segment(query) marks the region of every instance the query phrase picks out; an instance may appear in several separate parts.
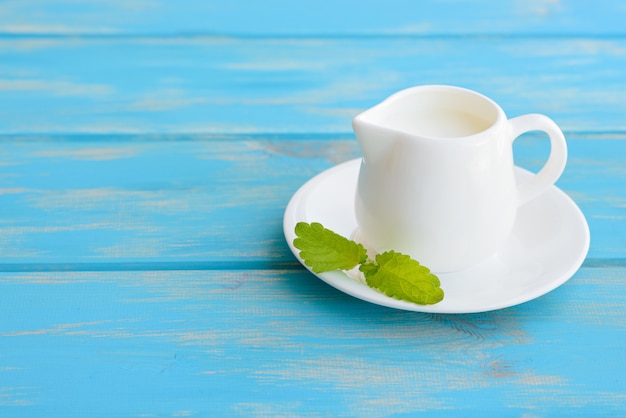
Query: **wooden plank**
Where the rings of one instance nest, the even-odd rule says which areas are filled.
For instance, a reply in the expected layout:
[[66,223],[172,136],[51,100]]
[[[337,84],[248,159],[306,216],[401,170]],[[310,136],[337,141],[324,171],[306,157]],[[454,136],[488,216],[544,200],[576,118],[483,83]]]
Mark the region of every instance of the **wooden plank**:
[[256,36],[309,35],[344,35],[469,34],[589,34],[594,35],[623,34],[626,10],[619,1],[590,2],[582,0],[543,0],[508,2],[495,2],[486,0],[456,1],[425,0],[418,3],[408,0],[389,0],[383,5],[373,1],[308,1],[268,0],[261,2],[238,0],[215,2],[188,0],[181,4],[161,0],[139,1],[104,0],[100,1],[53,0],[5,0],[0,9],[0,33],[15,34],[167,34],[194,33]]
[[[229,138],[177,137],[166,139],[148,136],[139,137],[91,136],[45,138],[5,137],[0,148],[0,269],[104,270],[121,269],[270,268],[295,261],[283,240],[282,217],[288,201],[298,188],[316,174],[335,164],[360,156],[355,139],[310,138],[234,137]],[[576,135],[569,141],[570,163],[558,184],[577,201],[590,223],[593,244],[589,258],[626,259],[626,224],[624,220],[624,186],[626,179],[623,163],[626,147],[623,135],[618,139]],[[530,135],[515,142],[516,164],[532,169],[539,167],[547,153],[547,141]]]
[[[289,260],[280,227],[283,211],[290,196],[305,179],[328,166],[330,160],[342,157],[320,149],[322,144],[307,144],[321,154],[302,165],[304,155],[289,155],[289,147],[282,147],[281,142],[235,141],[95,141],[71,140],[67,142],[4,142],[2,149],[0,211],[2,260],[6,263],[67,263],[84,262],[99,263],[111,261],[140,262],[223,261],[264,263]],[[333,146],[335,152],[346,146],[340,143]],[[307,152],[302,148],[292,147],[295,153]],[[348,145],[350,156],[354,148]]]
[[243,416],[272,415],[317,416],[322,415],[383,416],[414,413],[481,415],[487,411],[499,416],[531,414],[541,416],[583,415],[588,416],[618,415],[626,408],[623,351],[625,341],[623,300],[626,296],[626,267],[584,268],[566,285],[539,299],[514,308],[474,315],[431,315],[395,311],[356,300],[331,288],[301,269],[284,271],[208,271],[0,274],[0,339],[3,347],[0,362],[0,411],[7,416],[85,416],[97,410],[101,416]]
[[626,39],[549,38],[435,38],[243,39],[198,36],[175,38],[28,38],[0,38],[0,134],[43,133],[351,133],[351,117],[398,90],[420,84],[454,84],[478,90],[498,101],[510,116],[533,112],[551,115],[566,131],[621,132],[626,130],[625,78],[621,69],[626,67]]

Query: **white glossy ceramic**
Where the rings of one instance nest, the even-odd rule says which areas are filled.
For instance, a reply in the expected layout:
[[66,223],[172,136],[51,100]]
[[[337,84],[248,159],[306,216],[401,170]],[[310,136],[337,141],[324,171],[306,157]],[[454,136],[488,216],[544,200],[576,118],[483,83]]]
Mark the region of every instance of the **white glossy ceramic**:
[[[512,232],[495,254],[473,267],[459,272],[438,274],[445,294],[444,300],[435,305],[423,306],[390,298],[340,271],[329,272],[315,275],[320,279],[341,291],[360,299],[380,305],[403,310],[440,313],[466,313],[487,311],[509,307],[528,301],[543,295],[564,283],[579,269],[589,249],[589,230],[583,214],[572,200],[555,186],[550,186],[544,193],[520,208]],[[303,185],[294,195],[287,206],[284,216],[284,233],[291,250],[300,262],[299,251],[292,245],[295,238],[294,228],[297,222],[318,222],[343,236],[350,237],[357,227],[353,204],[361,159],[340,164],[316,176]],[[516,167],[515,174],[521,184],[533,178],[533,174]]]
[[[567,156],[566,142],[559,127],[546,116],[534,114],[508,119],[502,109],[490,99],[473,91],[452,86],[428,85],[403,90],[354,118],[353,128],[363,153],[354,208],[359,229],[356,236],[378,252],[393,250],[408,254],[437,273],[463,270],[485,259],[501,247],[513,228],[518,207],[538,196],[556,181],[564,169]],[[512,143],[520,134],[534,130],[546,131],[550,139],[552,153],[539,173],[518,187],[515,182]]]

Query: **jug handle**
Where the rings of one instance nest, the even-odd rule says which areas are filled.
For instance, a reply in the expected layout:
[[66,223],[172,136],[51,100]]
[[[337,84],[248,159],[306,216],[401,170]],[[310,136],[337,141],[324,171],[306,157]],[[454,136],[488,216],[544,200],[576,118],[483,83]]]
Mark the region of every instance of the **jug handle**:
[[561,130],[553,120],[544,115],[538,114],[527,114],[509,120],[513,132],[512,142],[523,133],[533,131],[542,131],[548,134],[550,141],[550,153],[548,159],[542,168],[534,177],[518,186],[518,205],[522,205],[536,197],[556,182],[564,170],[567,158],[567,145],[563,134]]

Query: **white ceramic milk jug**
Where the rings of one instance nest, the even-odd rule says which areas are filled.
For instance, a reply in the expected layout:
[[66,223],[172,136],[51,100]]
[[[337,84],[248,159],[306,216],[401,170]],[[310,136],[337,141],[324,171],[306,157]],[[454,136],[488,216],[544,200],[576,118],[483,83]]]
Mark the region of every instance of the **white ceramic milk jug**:
[[[481,94],[462,88],[438,85],[426,85],[401,91],[355,117],[353,121],[353,128],[363,154],[356,195],[355,210],[358,227],[355,237],[377,252],[392,250],[408,254],[436,273],[458,271],[479,263],[497,251],[512,230],[518,207],[539,194],[556,181],[564,169],[567,157],[567,148],[563,134],[556,124],[545,115],[531,114],[509,119],[497,104]],[[546,164],[531,180],[518,186],[515,181],[512,142],[522,133],[534,130],[546,131],[550,139],[551,152]]]

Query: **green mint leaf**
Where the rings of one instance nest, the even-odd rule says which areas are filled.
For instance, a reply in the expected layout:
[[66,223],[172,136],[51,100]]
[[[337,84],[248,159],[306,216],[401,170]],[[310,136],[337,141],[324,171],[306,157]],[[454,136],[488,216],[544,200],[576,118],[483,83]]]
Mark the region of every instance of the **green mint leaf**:
[[365,248],[361,245],[325,228],[319,223],[312,223],[298,222],[295,227],[295,232],[298,237],[293,242],[294,246],[300,250],[300,256],[303,260],[305,264],[311,268],[313,272],[319,273],[336,270],[349,270],[363,263],[367,260],[367,254]]
[[376,255],[375,260],[369,259],[364,246],[335,233],[325,228],[319,223],[312,223],[298,222],[295,227],[295,232],[298,238],[293,241],[294,246],[300,250],[300,256],[304,262],[308,266],[316,273],[320,273],[336,270],[350,270],[358,266],[364,276],[369,287],[377,289],[387,296],[422,305],[436,304],[444,299],[444,293],[440,286],[440,280],[427,268],[407,255],[391,251]]
[[443,300],[444,293],[440,286],[440,282],[437,276],[433,275],[428,268],[424,267],[407,255],[390,251],[376,256],[376,263],[370,262],[361,265],[360,269],[363,273],[369,286],[379,290],[388,296],[422,305],[435,304]]

